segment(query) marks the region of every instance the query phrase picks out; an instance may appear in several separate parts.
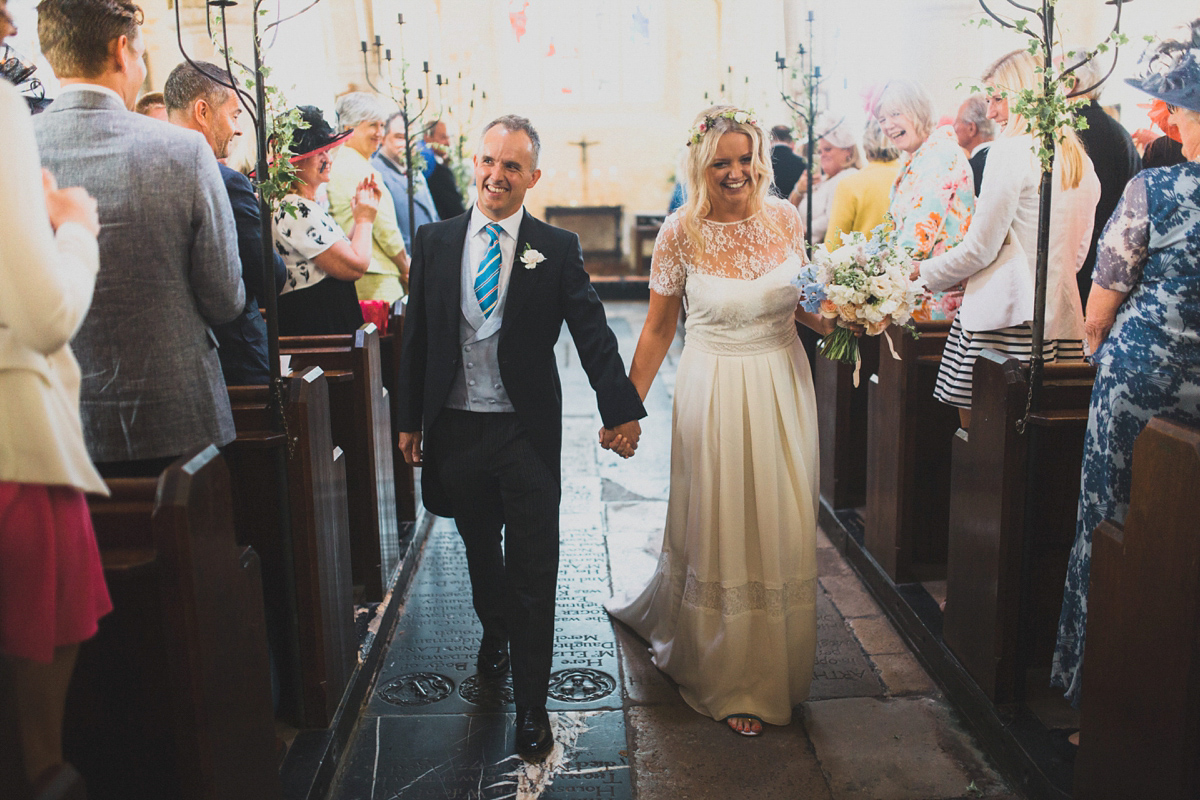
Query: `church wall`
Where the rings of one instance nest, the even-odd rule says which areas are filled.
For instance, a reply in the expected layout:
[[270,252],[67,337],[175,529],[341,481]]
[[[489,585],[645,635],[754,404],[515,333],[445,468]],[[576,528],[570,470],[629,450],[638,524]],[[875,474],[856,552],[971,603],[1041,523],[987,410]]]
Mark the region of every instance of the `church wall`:
[[[294,103],[319,104],[330,117],[337,94],[366,87],[360,41],[378,36],[393,51],[392,76],[398,84],[402,43],[412,84],[430,90],[430,116],[444,115],[454,136],[466,131],[470,153],[483,123],[504,112],[528,115],[542,134],[542,183],[529,194],[530,210],[540,214],[546,205],[623,205],[626,214],[625,248],[629,246],[628,228],[635,212],[664,210],[694,114],[717,99],[755,108],[766,125],[790,120],[778,94],[782,79],[773,62],[777,50],[794,63],[796,44],[809,42],[807,12],[815,13],[814,57],[825,75],[822,103],[857,128],[863,122],[862,93],[868,86],[901,76],[921,80],[933,96],[939,114],[952,115],[984,67],[998,56],[1021,45],[1020,37],[993,28],[980,30],[965,24],[979,13],[975,0],[512,0],[435,0],[413,3],[390,0],[327,0],[264,36],[272,78]],[[148,88],[158,90],[179,59],[173,2],[182,1],[183,41],[193,57],[214,59],[201,0],[145,0]],[[1124,29],[1133,41],[1122,53],[1117,76],[1130,74],[1142,49],[1141,34],[1163,31],[1196,15],[1192,0],[1142,0],[1126,7]],[[1065,41],[1073,45],[1095,41],[1108,30],[1113,11],[1100,0],[1058,0]],[[27,56],[37,54],[35,0],[9,0],[21,32],[14,44]],[[1122,106],[1123,120],[1131,129],[1147,124],[1136,104],[1145,98],[1118,80],[1107,87],[1103,102]],[[249,61],[249,0],[229,10],[229,29],[235,53]],[[279,0],[284,15],[303,9],[311,0]],[[587,197],[584,191],[580,141],[588,141]],[[39,62],[52,96],[57,87],[47,66]],[[449,83],[439,90],[432,81],[439,72]],[[430,64],[429,84],[419,69],[424,60]],[[404,13],[403,37],[396,14]]]

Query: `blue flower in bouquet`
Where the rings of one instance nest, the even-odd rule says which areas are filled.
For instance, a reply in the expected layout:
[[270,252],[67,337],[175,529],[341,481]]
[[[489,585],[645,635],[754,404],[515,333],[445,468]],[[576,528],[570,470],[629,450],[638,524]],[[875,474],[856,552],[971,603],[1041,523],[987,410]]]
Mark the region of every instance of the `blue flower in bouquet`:
[[800,306],[809,313],[818,313],[822,301],[826,298],[825,287],[818,279],[818,266],[810,261],[801,271],[793,282],[801,291]]

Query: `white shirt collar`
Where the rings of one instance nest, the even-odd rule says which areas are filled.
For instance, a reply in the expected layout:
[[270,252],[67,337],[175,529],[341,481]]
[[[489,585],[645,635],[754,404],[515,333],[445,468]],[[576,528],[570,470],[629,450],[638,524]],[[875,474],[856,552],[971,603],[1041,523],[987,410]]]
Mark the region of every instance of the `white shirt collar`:
[[985,149],[989,148],[993,143],[992,139],[988,141],[983,142],[976,146],[971,152],[970,157],[973,158],[980,152]]
[[125,107],[125,101],[111,88],[95,84],[87,83],[75,83],[60,87],[59,98],[69,92],[90,91],[108,95],[115,99],[120,103],[122,107]]
[[[472,206],[472,211],[468,229],[468,237],[474,237],[489,224],[494,221],[486,216],[480,209],[477,203]],[[523,204],[516,212],[498,223],[515,243],[518,236],[520,225],[524,215],[524,209]]]

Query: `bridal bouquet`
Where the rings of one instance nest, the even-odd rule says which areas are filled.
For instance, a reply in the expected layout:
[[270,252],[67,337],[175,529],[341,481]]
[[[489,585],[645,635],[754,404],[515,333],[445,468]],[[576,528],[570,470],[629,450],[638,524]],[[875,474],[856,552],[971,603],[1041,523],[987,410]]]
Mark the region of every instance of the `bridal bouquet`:
[[875,228],[870,239],[858,231],[842,235],[843,246],[830,253],[824,246],[814,249],[811,261],[800,274],[797,283],[802,292],[801,306],[811,312],[839,322],[833,333],[824,338],[820,350],[822,355],[832,360],[854,364],[860,361],[857,337],[842,322],[862,326],[867,335],[878,336],[893,324],[903,327],[916,336],[911,314],[919,306],[923,296],[923,279],[910,279],[914,259],[908,249],[898,244],[896,231],[886,223]]

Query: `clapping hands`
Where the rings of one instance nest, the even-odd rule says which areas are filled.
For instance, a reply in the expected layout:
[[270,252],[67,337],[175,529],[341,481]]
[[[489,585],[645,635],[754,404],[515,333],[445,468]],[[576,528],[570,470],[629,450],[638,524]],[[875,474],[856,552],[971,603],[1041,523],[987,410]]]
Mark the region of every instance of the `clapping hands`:
[[610,450],[627,459],[633,456],[637,448],[641,431],[639,422],[634,419],[613,429],[601,428],[599,432],[599,443],[605,449]]
[[358,184],[354,195],[351,199],[351,206],[353,218],[357,222],[373,223],[376,216],[382,195],[382,191],[378,185],[374,173],[371,173]]

